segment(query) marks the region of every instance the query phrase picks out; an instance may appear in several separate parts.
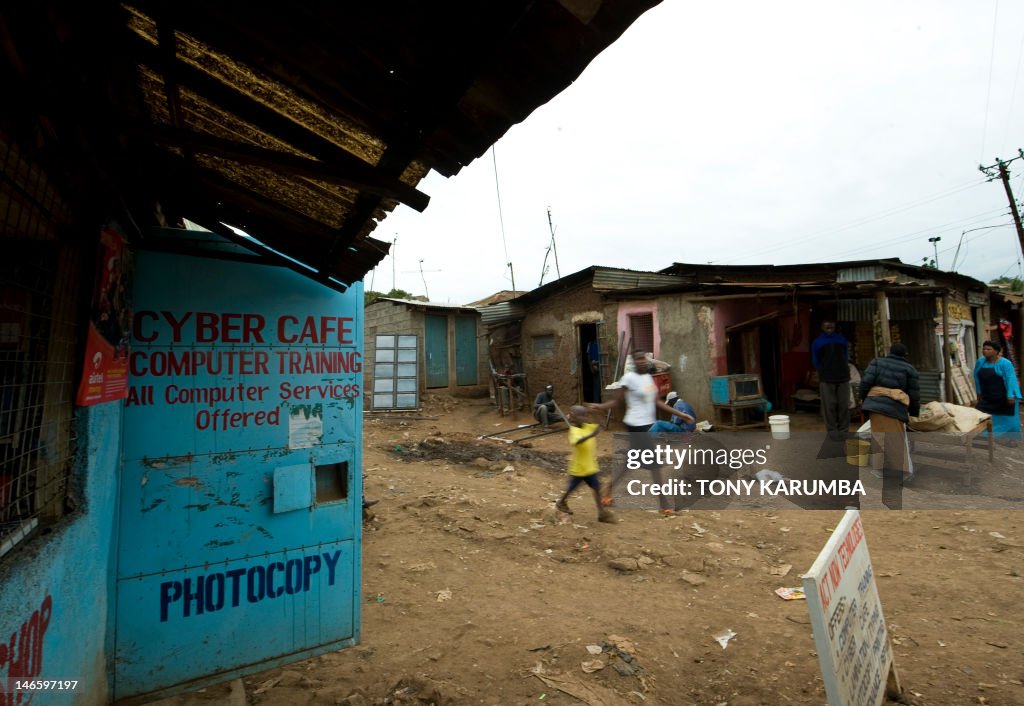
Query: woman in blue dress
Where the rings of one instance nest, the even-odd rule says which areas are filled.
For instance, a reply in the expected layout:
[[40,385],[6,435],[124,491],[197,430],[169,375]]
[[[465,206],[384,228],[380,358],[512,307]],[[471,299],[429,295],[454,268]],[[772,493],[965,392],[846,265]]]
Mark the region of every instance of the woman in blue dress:
[[982,349],[983,358],[977,360],[974,370],[974,375],[978,399],[975,406],[978,410],[992,415],[993,432],[996,439],[1006,441],[1015,446],[1021,437],[1021,424],[1019,414],[1019,403],[1022,396],[1013,366],[1010,361],[1002,357],[1002,344],[997,341],[984,341]]

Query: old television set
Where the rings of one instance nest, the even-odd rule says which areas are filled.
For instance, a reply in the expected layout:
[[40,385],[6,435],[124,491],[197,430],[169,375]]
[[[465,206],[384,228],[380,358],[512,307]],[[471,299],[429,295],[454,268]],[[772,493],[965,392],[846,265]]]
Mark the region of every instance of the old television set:
[[733,374],[735,375],[716,376],[711,378],[711,395],[713,404],[719,404],[726,405],[747,402],[764,398],[760,376],[756,374]]

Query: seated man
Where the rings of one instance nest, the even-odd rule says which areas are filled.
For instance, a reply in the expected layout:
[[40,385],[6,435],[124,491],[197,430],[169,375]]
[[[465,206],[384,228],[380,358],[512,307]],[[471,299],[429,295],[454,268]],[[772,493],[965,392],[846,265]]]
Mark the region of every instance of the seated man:
[[674,408],[679,413],[672,415],[669,421],[657,421],[650,427],[649,432],[653,434],[661,432],[678,433],[696,431],[696,412],[690,404],[680,398],[676,392],[672,390],[666,397],[666,404]]
[[551,422],[559,421],[563,421],[561,415],[557,412],[555,403],[553,399],[553,385],[549,384],[545,388],[535,399],[534,406],[534,417],[541,423],[543,427],[547,428]]

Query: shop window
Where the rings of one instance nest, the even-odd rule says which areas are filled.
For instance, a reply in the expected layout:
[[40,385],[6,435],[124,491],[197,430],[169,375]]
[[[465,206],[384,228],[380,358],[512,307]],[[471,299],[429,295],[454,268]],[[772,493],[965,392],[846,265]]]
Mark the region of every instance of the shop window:
[[532,336],[532,350],[534,357],[541,358],[553,356],[555,351],[555,338],[553,334]]

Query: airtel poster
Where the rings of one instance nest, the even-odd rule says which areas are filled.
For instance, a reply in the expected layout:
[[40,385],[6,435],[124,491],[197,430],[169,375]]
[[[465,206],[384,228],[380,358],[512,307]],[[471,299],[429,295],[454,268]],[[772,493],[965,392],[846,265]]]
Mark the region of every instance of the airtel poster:
[[130,255],[123,237],[112,229],[104,228],[100,235],[100,252],[95,292],[86,344],[86,354],[76,402],[80,406],[88,406],[126,398],[128,391],[128,362],[131,314],[129,301],[131,268]]

